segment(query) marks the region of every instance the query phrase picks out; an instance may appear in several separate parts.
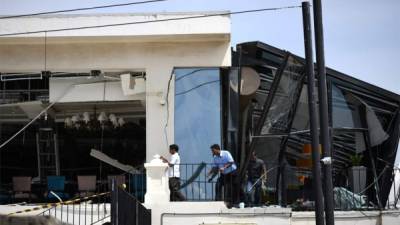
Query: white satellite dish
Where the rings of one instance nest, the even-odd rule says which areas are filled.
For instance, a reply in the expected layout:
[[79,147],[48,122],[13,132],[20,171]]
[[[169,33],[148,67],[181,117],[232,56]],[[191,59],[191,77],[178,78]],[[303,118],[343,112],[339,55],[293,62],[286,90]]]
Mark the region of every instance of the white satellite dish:
[[[249,67],[242,67],[241,70],[241,81],[240,94],[243,96],[248,96],[254,94],[258,89],[260,85],[260,77],[257,71]],[[238,87],[237,81],[235,80],[231,80],[230,83],[231,88],[236,91],[238,90],[237,85]]]

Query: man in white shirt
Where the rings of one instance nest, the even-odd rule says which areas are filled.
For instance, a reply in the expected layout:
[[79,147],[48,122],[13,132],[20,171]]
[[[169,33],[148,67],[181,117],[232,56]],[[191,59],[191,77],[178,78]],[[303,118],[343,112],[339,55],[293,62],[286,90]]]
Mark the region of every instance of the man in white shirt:
[[169,161],[165,158],[161,156],[160,158],[164,163],[168,163],[169,167],[167,172],[168,174],[169,179],[170,199],[172,201],[184,201],[185,197],[181,194],[179,190],[180,188],[180,157],[178,153],[179,149],[178,145],[174,144],[173,144],[169,146],[169,151],[171,155]]

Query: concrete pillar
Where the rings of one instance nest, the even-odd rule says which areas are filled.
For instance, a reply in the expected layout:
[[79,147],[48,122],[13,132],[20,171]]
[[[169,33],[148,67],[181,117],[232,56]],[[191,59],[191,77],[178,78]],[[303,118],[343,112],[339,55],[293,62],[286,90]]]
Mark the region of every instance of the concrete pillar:
[[166,98],[168,91],[168,84],[173,68],[169,62],[162,61],[157,65],[148,65],[146,68],[146,162],[151,162],[153,155],[158,154],[165,156],[169,154],[168,150],[168,146],[174,142],[174,82],[173,76],[170,85],[167,105]]
[[155,155],[153,160],[150,161],[150,163],[145,163],[147,184],[147,191],[145,195],[145,204],[147,208],[153,208],[154,205],[161,205],[169,203],[170,193],[168,183],[168,178],[166,174],[166,169],[168,168],[168,164],[163,162],[159,159],[160,155]]

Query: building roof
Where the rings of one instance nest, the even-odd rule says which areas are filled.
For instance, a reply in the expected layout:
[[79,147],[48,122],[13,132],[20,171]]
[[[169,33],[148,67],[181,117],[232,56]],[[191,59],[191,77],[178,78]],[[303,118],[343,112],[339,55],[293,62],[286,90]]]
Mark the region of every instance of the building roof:
[[181,18],[208,15],[218,13],[228,13],[225,11],[220,12],[198,12],[156,13],[129,13],[107,14],[61,14],[3,19],[0,25],[0,36],[1,44],[10,44],[19,43],[42,42],[45,35],[49,41],[59,42],[90,41],[101,39],[106,39],[111,38],[113,42],[120,38],[124,42],[129,41],[163,41],[164,37],[167,41],[179,41],[181,37],[186,40],[209,41],[230,41],[231,23],[229,15],[222,15],[207,17],[202,17],[177,20],[177,18]]
[[[347,83],[351,83],[354,87],[358,87],[361,89],[370,91],[375,94],[383,97],[388,98],[392,101],[394,101],[398,104],[400,104],[400,95],[382,88],[375,85],[356,78],[328,67],[327,66],[326,71],[328,76],[333,78],[338,81],[341,81]],[[256,47],[277,56],[282,57],[287,51],[275,47],[259,41],[252,42],[248,42],[237,44],[243,46],[251,46]],[[290,53],[294,56],[299,60],[305,62],[304,58],[297,55]],[[315,74],[317,78],[319,74]]]

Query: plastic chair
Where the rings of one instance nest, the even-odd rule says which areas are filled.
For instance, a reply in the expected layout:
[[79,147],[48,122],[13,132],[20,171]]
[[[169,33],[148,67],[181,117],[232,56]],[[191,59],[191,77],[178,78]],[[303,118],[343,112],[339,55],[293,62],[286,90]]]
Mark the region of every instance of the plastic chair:
[[139,201],[144,201],[144,196],[146,192],[146,175],[144,174],[130,174],[130,190],[131,194],[135,196]]
[[79,196],[82,196],[82,193],[84,193],[84,196],[87,196],[94,193],[96,190],[96,176],[94,175],[90,175],[92,176],[77,176],[78,186]]
[[47,195],[47,199],[52,200],[58,199],[55,195],[51,193],[51,191],[55,193],[56,195],[62,199],[66,199],[70,197],[69,196],[68,194],[64,192],[65,188],[65,176],[48,176],[47,179],[47,188],[48,192]]
[[13,193],[13,199],[29,199],[30,202],[32,197],[31,190],[31,186],[32,178],[30,177],[12,177]]

